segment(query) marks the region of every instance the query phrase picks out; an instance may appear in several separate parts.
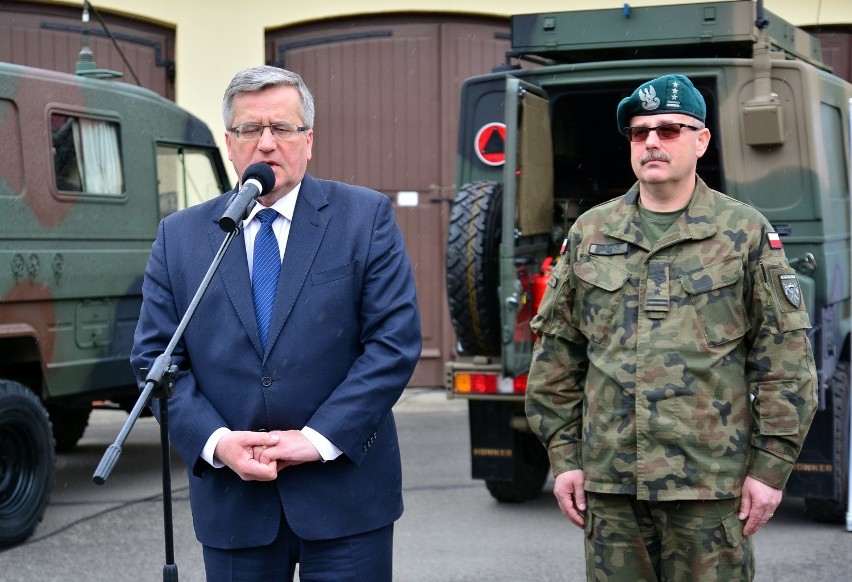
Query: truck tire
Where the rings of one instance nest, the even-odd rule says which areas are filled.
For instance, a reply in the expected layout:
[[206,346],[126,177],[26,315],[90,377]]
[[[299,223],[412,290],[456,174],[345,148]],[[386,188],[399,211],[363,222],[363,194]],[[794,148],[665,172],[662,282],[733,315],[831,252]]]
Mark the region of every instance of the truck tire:
[[838,499],[812,498],[805,498],[805,508],[808,515],[816,521],[825,523],[842,524],[846,522],[846,517],[848,498],[850,427],[850,395],[848,391],[849,384],[850,362],[846,361],[839,361],[832,379],[834,393],[835,435],[835,466],[839,468],[838,487]]
[[76,407],[52,405],[47,408],[52,427],[52,432],[54,439],[56,452],[67,452],[73,449],[82,437],[87,427],[92,408],[86,407],[80,408]]
[[19,383],[0,379],[0,547],[7,547],[22,542],[30,536],[44,515],[54,477],[55,454],[50,422],[46,411],[35,394]]
[[456,195],[452,205],[447,245],[447,282],[449,311],[461,351],[476,355],[499,356],[501,352],[501,336],[499,294],[499,250],[502,228],[502,185],[494,182],[482,181],[464,185]]
[[529,433],[517,433],[517,437],[520,441],[519,453],[515,460],[515,473],[513,481],[486,480],[486,487],[493,498],[500,502],[511,503],[518,503],[537,498],[540,494],[547,478],[550,467],[546,451],[537,437]]

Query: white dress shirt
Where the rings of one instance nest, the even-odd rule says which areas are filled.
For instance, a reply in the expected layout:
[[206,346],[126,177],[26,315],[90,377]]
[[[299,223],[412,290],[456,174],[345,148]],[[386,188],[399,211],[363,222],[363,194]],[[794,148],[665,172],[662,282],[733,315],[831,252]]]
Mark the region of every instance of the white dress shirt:
[[[280,253],[282,260],[285,252],[295,207],[301,183],[292,190],[274,203],[271,207],[278,211],[279,215],[272,224],[273,231],[277,239]],[[257,213],[265,207],[257,203],[243,223],[243,229],[249,272],[251,277],[253,266],[254,242],[261,225],[260,221],[255,219]],[[301,432],[317,450],[322,458],[323,462],[335,459],[343,452],[321,434],[306,425]],[[231,430],[226,427],[220,427],[209,438],[200,456],[215,468],[220,468],[225,465],[214,456],[215,449],[220,439]]]

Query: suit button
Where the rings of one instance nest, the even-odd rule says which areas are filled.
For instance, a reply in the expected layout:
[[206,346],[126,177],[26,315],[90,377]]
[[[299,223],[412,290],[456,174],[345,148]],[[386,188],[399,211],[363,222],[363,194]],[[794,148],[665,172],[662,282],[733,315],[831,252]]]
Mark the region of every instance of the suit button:
[[268,377],[263,377],[262,380],[262,386],[264,387],[268,387],[272,385],[272,379]]

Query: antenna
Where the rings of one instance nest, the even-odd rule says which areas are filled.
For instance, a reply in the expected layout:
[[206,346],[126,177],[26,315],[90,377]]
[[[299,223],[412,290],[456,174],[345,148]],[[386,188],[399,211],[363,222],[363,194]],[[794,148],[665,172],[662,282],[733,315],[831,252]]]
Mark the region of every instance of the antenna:
[[781,146],[784,142],[783,108],[777,94],[771,91],[771,48],[766,36],[766,29],[771,25],[765,14],[762,0],[757,1],[754,25],[757,30],[757,39],[753,47],[754,97],[744,104],[742,111],[745,143],[751,146],[761,146],[766,147]]
[[94,55],[89,46],[89,2],[86,0],[83,4],[82,23],[83,35],[82,46],[75,69],[75,73],[80,76],[104,79],[121,77],[122,73],[117,71],[102,69],[98,69],[95,63]]

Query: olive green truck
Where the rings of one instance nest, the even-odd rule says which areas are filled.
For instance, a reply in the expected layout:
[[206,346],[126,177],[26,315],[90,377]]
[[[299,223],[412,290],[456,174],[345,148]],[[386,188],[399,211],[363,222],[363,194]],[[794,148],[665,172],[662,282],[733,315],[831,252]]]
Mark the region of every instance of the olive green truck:
[[850,441],[850,109],[852,85],[833,74],[824,63],[818,40],[749,0],[521,15],[511,17],[511,48],[505,66],[467,80],[462,87],[457,192],[451,212],[447,252],[447,284],[450,313],[457,336],[458,355],[446,364],[446,387],[449,397],[468,399],[472,472],[499,501],[522,501],[540,494],[549,470],[544,449],[530,432],[522,406],[534,339],[529,328],[551,266],[573,221],[586,209],[626,192],[635,180],[629,161],[629,144],[616,128],[616,104],[644,81],[669,73],[686,73],[706,98],[712,141],[697,170],[710,186],[759,209],[780,233],[789,262],[797,271],[813,328],[810,333],[819,375],[819,409],[785,492],[805,499],[806,511],[819,520],[841,523],[847,511]]
[[201,121],[154,92],[124,83],[0,63],[0,360],[0,548],[25,541],[42,518],[53,481],[55,451],[69,451],[82,436],[94,405],[129,410],[135,403],[139,393],[128,359],[140,306],[143,273],[160,218],[180,208],[217,195],[228,189],[224,165],[211,133]]

